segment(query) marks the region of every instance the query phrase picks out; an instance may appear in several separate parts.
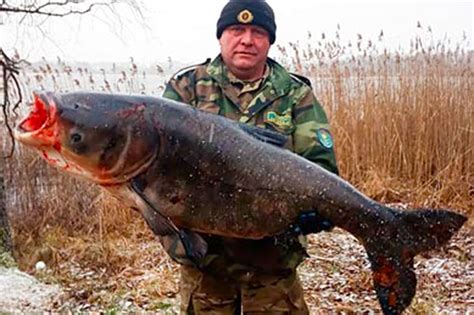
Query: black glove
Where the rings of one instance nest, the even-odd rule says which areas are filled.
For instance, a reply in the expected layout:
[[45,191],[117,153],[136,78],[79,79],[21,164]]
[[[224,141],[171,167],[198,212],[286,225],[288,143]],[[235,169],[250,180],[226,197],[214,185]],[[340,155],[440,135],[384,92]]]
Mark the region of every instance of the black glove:
[[330,231],[334,227],[333,223],[329,220],[323,217],[317,212],[314,210],[308,210],[310,211],[301,212],[298,217],[296,223],[291,226],[292,231],[296,234],[300,234],[304,235],[321,232],[322,231]]

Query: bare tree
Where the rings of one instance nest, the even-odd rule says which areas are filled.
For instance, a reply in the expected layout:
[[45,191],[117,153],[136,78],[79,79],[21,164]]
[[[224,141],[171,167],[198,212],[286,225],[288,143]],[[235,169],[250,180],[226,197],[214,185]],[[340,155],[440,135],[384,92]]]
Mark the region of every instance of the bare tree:
[[0,166],[0,255],[7,253],[12,253],[12,246],[11,231],[8,219],[6,208],[5,199],[6,201],[5,194],[5,183],[3,175],[3,162]]
[[[18,61],[15,61],[7,56],[0,47],[0,64],[1,84],[0,89],[3,93],[3,96],[1,100],[1,105],[4,123],[12,140],[11,150],[8,156],[12,156],[14,149],[14,143],[12,131],[9,121],[10,106],[13,104],[13,111],[17,108],[22,101],[20,87],[17,77],[19,68],[18,67]],[[11,231],[9,223],[8,216],[6,209],[5,187],[4,170],[3,171],[4,161],[0,161],[0,242],[0,255],[9,255],[12,251],[12,246]],[[16,100],[12,102],[10,99],[10,95],[16,95]],[[7,158],[2,156],[1,160]]]
[[69,0],[58,2],[48,1],[41,4],[33,3],[28,3],[28,1],[24,1],[23,3],[12,3],[9,1],[3,0],[0,6],[0,12],[11,13],[34,14],[38,15],[55,16],[60,17],[72,14],[84,14],[91,11],[94,6],[103,5],[109,5],[106,3],[96,3],[96,2],[88,4],[88,6],[84,8],[75,8],[79,4],[84,1],[73,0]]
[[[90,14],[99,9],[106,10],[121,24],[121,17],[116,8],[120,5],[124,5],[136,15],[140,20],[142,17],[141,8],[143,5],[137,0],[111,0],[107,1],[93,0],[64,0],[60,1],[40,0],[0,0],[0,25],[10,23],[21,24],[25,24],[29,21],[29,25],[41,29],[41,25],[46,19],[53,18],[66,18],[73,15],[83,15]],[[5,156],[0,156],[0,255],[3,251],[12,252],[11,230],[8,221],[8,215],[6,210],[5,195],[5,185],[3,168],[4,164],[3,159],[12,156],[15,146],[9,116],[19,106],[22,101],[22,95],[18,77],[21,61],[18,55],[11,57],[1,48],[2,44],[0,41],[0,105],[3,118],[3,122],[11,139],[11,146],[10,153]]]
[[114,6],[123,2],[139,13],[141,5],[137,1],[131,0],[114,0],[108,1],[86,0],[74,0],[52,1],[29,1],[25,0],[21,1],[14,1],[1,0],[0,5],[0,12],[11,14],[22,14],[26,17],[27,16],[41,15],[46,16],[62,17],[75,14],[85,14],[91,12],[94,8],[102,6],[114,11]]

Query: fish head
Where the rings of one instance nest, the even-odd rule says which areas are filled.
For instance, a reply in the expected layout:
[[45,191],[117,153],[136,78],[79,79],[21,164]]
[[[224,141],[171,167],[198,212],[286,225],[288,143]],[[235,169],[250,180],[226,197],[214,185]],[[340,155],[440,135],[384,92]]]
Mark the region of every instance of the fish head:
[[123,183],[136,176],[152,163],[159,149],[159,138],[146,116],[146,105],[134,103],[121,97],[108,94],[92,93],[80,93],[58,94],[47,92],[35,92],[33,96],[34,100],[30,113],[16,126],[14,135],[17,140],[23,144],[38,150],[41,156],[50,164],[64,171],[78,175],[101,185],[111,185]]

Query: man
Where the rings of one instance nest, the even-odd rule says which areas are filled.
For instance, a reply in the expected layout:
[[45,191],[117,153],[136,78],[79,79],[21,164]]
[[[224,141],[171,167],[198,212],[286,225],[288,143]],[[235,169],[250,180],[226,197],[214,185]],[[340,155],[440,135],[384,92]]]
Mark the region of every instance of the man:
[[[245,123],[276,131],[288,137],[285,147],[335,173],[337,169],[332,140],[326,115],[313,94],[307,79],[290,74],[280,65],[268,57],[269,47],[274,43],[276,27],[273,10],[264,0],[231,0],[224,6],[217,24],[217,31],[221,52],[215,59],[179,72],[170,80],[164,92],[164,97],[189,104],[205,111],[221,115]],[[201,235],[209,244],[208,252],[200,264],[200,271],[189,263],[181,267],[181,310],[183,314],[240,314],[242,310],[247,314],[308,314],[308,309],[303,298],[303,293],[296,269],[306,255],[304,235],[330,229],[332,224],[311,210],[302,214],[293,227],[281,235],[260,240],[241,240],[208,235]],[[162,242],[170,256],[176,258],[175,244]]]

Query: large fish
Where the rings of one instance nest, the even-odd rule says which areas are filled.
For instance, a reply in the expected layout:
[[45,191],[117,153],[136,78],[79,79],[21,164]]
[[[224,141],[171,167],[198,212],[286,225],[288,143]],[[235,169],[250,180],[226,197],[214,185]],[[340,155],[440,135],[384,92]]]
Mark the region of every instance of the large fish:
[[56,94],[48,92],[34,93],[34,104],[30,113],[17,126],[15,136],[21,143],[35,148],[50,163],[64,171],[78,175],[104,187],[131,207],[139,210],[155,234],[167,237],[179,237],[187,255],[197,263],[206,250],[206,244],[197,232],[240,238],[257,239],[282,233],[296,221],[300,212],[313,209],[339,227],[353,234],[365,247],[371,264],[374,286],[384,314],[399,314],[410,304],[416,291],[416,276],[413,269],[413,257],[422,252],[434,249],[447,242],[466,220],[464,216],[450,211],[422,209],[403,211],[387,207],[365,196],[348,183],[317,165],[293,153],[278,146],[283,141],[274,133],[234,122],[223,117],[203,112],[184,104],[159,98],[91,93]]

